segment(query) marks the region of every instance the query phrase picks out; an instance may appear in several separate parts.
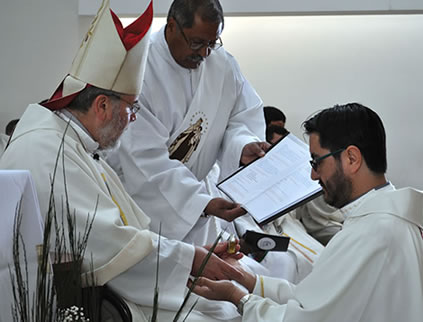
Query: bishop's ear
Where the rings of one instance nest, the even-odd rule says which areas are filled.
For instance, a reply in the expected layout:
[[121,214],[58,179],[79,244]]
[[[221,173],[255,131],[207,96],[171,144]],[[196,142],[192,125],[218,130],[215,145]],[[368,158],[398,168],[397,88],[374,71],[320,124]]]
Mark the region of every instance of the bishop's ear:
[[104,95],[98,95],[94,100],[91,107],[96,116],[97,119],[101,121],[106,121],[104,120],[108,119],[109,110],[111,110],[111,100],[108,96]]
[[344,154],[344,159],[343,157],[344,165],[344,170],[348,169],[350,173],[354,173],[358,171],[362,165],[363,159],[360,149],[356,146],[355,145],[351,145],[346,148],[346,149],[343,154]]

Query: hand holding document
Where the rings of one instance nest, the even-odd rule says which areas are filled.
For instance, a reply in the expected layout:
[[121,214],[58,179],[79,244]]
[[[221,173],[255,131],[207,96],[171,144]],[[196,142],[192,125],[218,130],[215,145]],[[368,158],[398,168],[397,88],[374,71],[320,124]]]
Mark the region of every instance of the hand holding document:
[[310,157],[307,145],[292,134],[289,134],[280,141],[269,150],[264,157],[258,159],[246,166],[242,168],[221,182],[216,186],[234,201],[242,205],[259,224],[265,224],[294,209],[304,203],[318,196],[322,190],[317,181],[313,181],[310,177],[311,171],[311,167],[309,163]]

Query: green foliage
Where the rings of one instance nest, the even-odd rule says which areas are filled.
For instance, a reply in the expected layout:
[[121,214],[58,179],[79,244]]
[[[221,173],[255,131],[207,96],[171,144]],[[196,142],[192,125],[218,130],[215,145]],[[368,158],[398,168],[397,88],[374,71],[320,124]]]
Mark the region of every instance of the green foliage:
[[[173,322],[177,322],[182,312],[182,311],[186,305],[191,294],[197,283],[198,279],[202,274],[206,265],[214,251],[219,241],[221,240],[223,232],[221,232],[216,239],[212,246],[209,250],[206,256],[202,262],[199,269],[198,274],[194,279],[187,293],[181,306],[177,312],[174,318]],[[185,321],[188,315],[190,314],[197,302],[195,302],[193,306],[190,309],[187,315],[184,319],[183,321]]]
[[[79,307],[85,306],[89,308],[95,307],[95,303],[89,301],[95,297],[82,295],[95,290],[94,286],[83,290],[81,278],[81,267],[98,204],[97,198],[95,210],[93,215],[88,214],[83,233],[78,232],[75,225],[76,219],[70,208],[67,190],[64,157],[64,138],[69,125],[68,123],[57,154],[54,170],[50,182],[50,194],[48,211],[45,217],[43,233],[43,243],[37,247],[38,256],[38,265],[35,294],[29,294],[28,262],[24,240],[20,232],[22,213],[18,206],[15,215],[13,238],[13,269],[9,267],[11,279],[14,304],[12,306],[12,316],[14,322],[56,322],[65,319],[65,310],[75,305]],[[54,195],[54,188],[57,169],[61,158],[65,193],[60,216],[57,213]],[[51,252],[52,240],[54,236],[54,253]],[[96,315],[93,311],[91,314],[96,321]],[[76,310],[68,310],[70,314]]]
[[154,296],[153,303],[153,313],[150,322],[155,322],[157,321],[158,313],[158,309],[159,307],[158,302],[159,292],[158,281],[160,261],[160,252],[161,232],[161,222],[159,225],[159,235],[157,251],[156,275],[155,286]]

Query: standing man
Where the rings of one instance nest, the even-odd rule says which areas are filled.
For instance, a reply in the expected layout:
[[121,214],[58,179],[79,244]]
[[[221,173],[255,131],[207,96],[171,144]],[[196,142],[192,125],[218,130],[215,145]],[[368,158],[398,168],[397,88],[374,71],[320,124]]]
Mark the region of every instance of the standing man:
[[311,178],[318,180],[323,188],[325,201],[343,212],[346,217],[342,230],[331,239],[317,261],[311,273],[296,286],[286,281],[246,274],[247,278],[242,284],[255,295],[247,294],[229,282],[215,282],[204,279],[197,288],[198,293],[213,299],[228,300],[235,304],[243,315],[243,321],[311,321],[316,322],[361,321],[384,322],[411,321],[415,322],[422,321],[423,310],[423,192],[410,188],[396,189],[384,178],[387,166],[385,132],[381,119],[374,111],[356,102],[323,110],[304,122],[305,132],[309,135],[312,171]]
[[224,177],[239,167],[264,154],[269,145],[263,141],[265,132],[262,100],[241,73],[237,62],[222,46],[221,34],[224,26],[223,12],[219,0],[175,0],[170,7],[166,26],[152,36],[143,88],[139,100],[142,107],[140,117],[123,136],[118,158],[120,162],[116,169],[123,177],[124,185],[134,199],[152,219],[152,229],[158,229],[160,222],[164,236],[200,245],[212,241],[220,230],[218,219],[229,222],[246,213],[240,206],[210,193],[204,180],[217,161]]
[[[70,72],[51,98],[45,103],[29,105],[14,131],[10,144],[0,161],[0,169],[28,169],[32,174],[36,188],[42,214],[46,216],[50,205],[50,189],[52,189],[59,221],[63,211],[62,207],[64,200],[74,218],[76,231],[82,233],[92,214],[96,214],[88,240],[82,270],[89,276],[93,275],[96,285],[107,285],[118,293],[128,305],[134,321],[147,321],[147,317],[151,316],[154,293],[158,246],[158,236],[149,230],[150,219],[135,203],[126,192],[114,171],[101,159],[100,152],[116,145],[122,133],[130,122],[134,121],[139,107],[136,97],[140,94],[148,46],[149,31],[153,16],[151,2],[144,14],[128,27],[124,29],[119,19],[109,8],[109,1],[105,0],[90,28],[73,62]],[[182,302],[187,289],[186,284],[190,275],[197,275],[202,261],[207,254],[206,249],[163,238],[160,246],[159,297],[158,301],[160,309],[158,320],[171,321]],[[241,274],[234,268],[213,254],[203,274],[212,278],[237,278]],[[217,317],[192,311],[189,321],[217,321]],[[225,316],[225,320],[237,319],[237,313],[231,308],[234,314]],[[228,245],[220,245],[220,252]],[[202,301],[195,309],[200,310]]]

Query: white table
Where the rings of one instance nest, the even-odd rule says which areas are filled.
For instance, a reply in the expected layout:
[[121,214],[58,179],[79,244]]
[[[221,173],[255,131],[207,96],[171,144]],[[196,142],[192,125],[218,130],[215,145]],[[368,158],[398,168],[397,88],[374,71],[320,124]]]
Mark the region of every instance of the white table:
[[[26,248],[26,252],[28,264],[28,271],[30,283],[30,294],[33,294],[35,287],[35,281],[37,269],[37,255],[35,246],[42,243],[42,235],[43,220],[40,214],[39,206],[37,197],[31,176],[29,171],[25,170],[0,170],[0,277],[0,322],[7,322],[12,321],[11,308],[13,301],[11,282],[8,264],[13,267],[13,258],[12,253],[14,221],[17,207],[21,202],[21,210],[23,215],[21,226],[21,232]],[[24,274],[25,265],[22,258],[21,265]],[[32,296],[28,299],[32,302]]]

